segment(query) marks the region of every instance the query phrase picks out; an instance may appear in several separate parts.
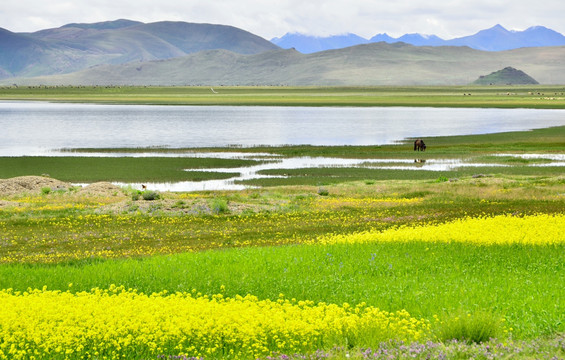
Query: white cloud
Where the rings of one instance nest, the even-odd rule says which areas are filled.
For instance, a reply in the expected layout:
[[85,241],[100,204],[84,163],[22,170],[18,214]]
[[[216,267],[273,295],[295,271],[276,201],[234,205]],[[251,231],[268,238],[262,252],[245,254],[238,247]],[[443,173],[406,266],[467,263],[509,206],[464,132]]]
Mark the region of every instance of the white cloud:
[[426,0],[349,0],[345,1],[329,0],[279,0],[275,2],[260,0],[158,0],[8,0],[3,2],[0,14],[0,27],[17,32],[24,32],[59,26],[73,22],[92,22],[112,20],[123,18],[148,22],[167,20],[224,24],[238,27],[269,39],[290,32],[297,32],[322,36],[351,32],[369,38],[378,33],[386,32],[394,37],[413,32],[437,35],[445,39],[473,34],[480,30],[500,24],[509,29],[521,30],[540,24],[565,34],[565,24],[562,20],[562,15],[565,11],[565,3],[561,0],[546,0],[539,5],[529,0],[447,0],[439,3]]

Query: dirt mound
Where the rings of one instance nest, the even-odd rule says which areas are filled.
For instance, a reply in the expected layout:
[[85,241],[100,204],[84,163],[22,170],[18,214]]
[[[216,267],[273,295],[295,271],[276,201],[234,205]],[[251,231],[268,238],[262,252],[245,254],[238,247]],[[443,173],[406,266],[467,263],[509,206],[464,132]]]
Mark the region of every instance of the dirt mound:
[[0,196],[7,196],[28,193],[33,194],[41,192],[43,188],[48,188],[52,191],[70,189],[71,184],[47,177],[37,176],[24,176],[7,179],[0,179]]
[[98,182],[86,186],[79,190],[77,193],[81,195],[95,196],[108,197],[125,196],[121,188],[115,185],[108,182]]

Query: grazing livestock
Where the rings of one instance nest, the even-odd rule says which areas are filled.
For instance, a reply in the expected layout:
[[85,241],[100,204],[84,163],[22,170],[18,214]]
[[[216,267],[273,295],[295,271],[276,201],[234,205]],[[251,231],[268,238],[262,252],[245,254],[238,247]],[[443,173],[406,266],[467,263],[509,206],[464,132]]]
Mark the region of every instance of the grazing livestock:
[[417,139],[414,143],[414,151],[425,151],[426,147],[425,143],[424,142],[422,139]]

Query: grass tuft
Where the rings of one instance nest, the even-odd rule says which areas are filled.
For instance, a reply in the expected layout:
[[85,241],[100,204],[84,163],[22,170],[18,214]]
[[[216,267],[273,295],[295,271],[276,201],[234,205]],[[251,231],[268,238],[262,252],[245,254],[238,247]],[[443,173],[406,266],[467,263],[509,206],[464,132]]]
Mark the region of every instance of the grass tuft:
[[442,322],[436,318],[440,323],[437,328],[437,336],[439,340],[445,342],[455,340],[467,343],[483,343],[499,337],[503,334],[502,327],[503,319],[485,311],[480,311],[472,313],[459,310],[447,316]]
[[230,212],[229,209],[228,202],[226,199],[222,198],[213,198],[211,201],[210,206],[214,214],[225,214]]

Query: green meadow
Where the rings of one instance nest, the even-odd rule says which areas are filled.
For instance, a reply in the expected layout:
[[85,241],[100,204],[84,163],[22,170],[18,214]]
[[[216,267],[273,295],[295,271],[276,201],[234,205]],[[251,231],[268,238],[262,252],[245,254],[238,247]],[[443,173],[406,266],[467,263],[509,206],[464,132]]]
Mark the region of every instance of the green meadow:
[[[328,195],[320,195],[318,186],[279,186],[235,192],[165,193],[157,200],[147,201],[130,197],[132,189],[125,189],[119,194],[112,193],[86,196],[73,189],[4,197],[0,213],[1,247],[0,288],[25,291],[31,288],[81,292],[96,288],[108,289],[115,285],[149,294],[162,291],[233,297],[251,294],[261,299],[290,299],[337,304],[366,304],[388,311],[407,310],[411,316],[431,321],[433,334],[430,340],[448,347],[450,339],[464,340],[476,329],[492,340],[482,346],[519,347],[527,359],[545,346],[554,354],[562,354],[563,349],[552,345],[564,331],[563,308],[565,272],[564,245],[482,245],[424,242],[346,244],[320,245],[317,238],[330,234],[348,235],[370,230],[385,230],[403,226],[440,224],[462,218],[511,214],[519,217],[540,214],[562,214],[565,203],[565,181],[561,175],[522,176],[492,175],[484,177],[461,176],[458,181],[430,180],[365,180],[326,185]],[[322,349],[337,359],[346,355],[331,347]],[[456,321],[461,315],[468,316],[471,322],[462,328]],[[470,345],[460,358],[473,354],[474,345]],[[361,342],[350,350],[354,355],[364,347]]]
[[[128,158],[74,157],[22,156],[24,157],[0,157],[1,166],[0,177],[5,178],[28,175],[40,175],[45,174],[62,181],[69,181],[77,183],[89,183],[101,181],[132,182],[153,182],[164,181],[168,182],[183,181],[198,181],[233,177],[236,173],[219,173],[207,172],[206,168],[232,168],[252,165],[259,162],[248,160],[236,160],[208,158],[204,159],[196,158],[173,158],[162,157]],[[186,172],[187,167],[196,171]]]
[[[201,181],[230,175],[211,173],[206,169],[252,166],[256,161],[162,157],[157,154],[209,151],[265,152],[281,156],[319,156],[370,159],[462,160],[480,165],[447,171],[387,170],[366,167],[269,170],[265,173],[287,177],[246,181],[247,185],[260,186],[240,191],[164,192],[146,200],[137,189],[115,187],[99,193],[84,193],[78,186],[0,194],[0,288],[23,292],[43,288],[77,293],[120,286],[148,294],[165,291],[234,298],[250,294],[262,300],[289,299],[346,306],[364,303],[389,312],[407,310],[411,316],[428,321],[432,329],[419,344],[358,342],[328,343],[316,353],[280,354],[274,349],[270,358],[376,358],[377,347],[396,358],[499,359],[561,358],[565,356],[565,238],[560,234],[554,243],[495,244],[490,240],[505,235],[505,228],[480,233],[482,244],[430,241],[424,238],[402,242],[324,243],[321,239],[328,236],[354,236],[368,232],[383,232],[411,226],[433,226],[459,220],[505,216],[522,219],[541,214],[562,218],[565,207],[565,180],[562,166],[548,166],[550,160],[523,158],[499,154],[528,154],[563,155],[565,149],[565,126],[512,133],[428,138],[426,152],[414,153],[410,142],[384,146],[298,146],[198,149],[67,149],[84,152],[156,152],[152,158],[28,157],[0,157],[0,179],[43,174],[72,183],[90,183],[100,181],[143,182]],[[218,88],[215,95],[207,88],[8,88],[0,89],[0,99],[136,103],[270,105],[343,105],[350,106],[399,105],[412,99],[414,105],[459,106],[487,106],[564,107],[559,87],[465,88]],[[155,353],[153,358],[172,358],[182,353]],[[128,352],[131,358],[148,358]],[[195,168],[199,172],[184,172],[185,168]],[[554,100],[542,99],[550,93]]]
[[[68,290],[70,283],[73,291],[87,291],[95,287],[107,288],[116,283],[148,294],[165,290],[170,292],[195,290],[211,295],[219,293],[229,296],[252,294],[262,299],[278,299],[280,294],[292,299],[341,304],[345,303],[354,304],[366,303],[388,311],[406,310],[413,316],[434,320],[434,315],[445,318],[460,311],[472,314],[486,312],[494,317],[504,318],[516,339],[530,339],[542,336],[550,336],[565,330],[562,323],[564,305],[554,300],[563,298],[565,291],[561,285],[565,279],[565,254],[563,245],[554,247],[502,246],[473,246],[457,244],[435,244],[409,243],[318,246],[314,245],[291,245],[275,247],[249,247],[219,251],[209,251],[113,261],[87,260],[75,263],[54,265],[3,265],[0,269],[2,276],[1,286],[24,290],[37,284],[52,289]],[[501,332],[491,334],[502,338],[505,334]]]

